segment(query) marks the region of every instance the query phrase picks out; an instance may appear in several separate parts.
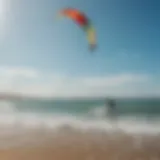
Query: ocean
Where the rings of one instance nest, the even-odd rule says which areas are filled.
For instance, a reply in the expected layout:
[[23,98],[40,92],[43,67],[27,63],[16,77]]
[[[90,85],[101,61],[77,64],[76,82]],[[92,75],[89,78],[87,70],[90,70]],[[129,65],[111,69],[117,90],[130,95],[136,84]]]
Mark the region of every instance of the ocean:
[[[96,125],[97,121],[99,123],[107,123],[108,119],[106,113],[105,101],[103,99],[93,100],[54,100],[32,99],[24,99],[20,100],[0,101],[0,124],[15,124],[19,122],[23,123],[27,125],[40,125],[42,122],[52,126],[63,123],[72,125],[77,123],[75,122],[84,122],[84,125],[91,124]],[[146,99],[116,99],[117,109],[117,121],[121,123],[122,122],[128,123],[132,121],[132,123],[134,122],[135,124],[133,128],[142,123],[147,123],[148,127],[157,124],[158,126],[154,129],[159,129],[160,107],[160,99],[153,99]],[[98,124],[97,128],[100,125]]]
[[44,140],[51,138],[54,134],[59,128],[64,128],[59,131],[65,135],[65,131],[70,130],[70,128],[75,128],[82,132],[89,131],[96,133],[96,131],[101,131],[107,133],[111,133],[116,130],[122,131],[132,135],[159,135],[160,131],[160,99],[156,98],[140,99],[116,99],[117,105],[117,119],[112,122],[109,118],[106,113],[105,102],[103,99],[89,100],[85,99],[77,100],[56,100],[32,99],[10,100],[6,101],[6,100],[0,101],[0,149],[3,148],[17,147],[22,145],[26,146],[40,143],[44,145]]

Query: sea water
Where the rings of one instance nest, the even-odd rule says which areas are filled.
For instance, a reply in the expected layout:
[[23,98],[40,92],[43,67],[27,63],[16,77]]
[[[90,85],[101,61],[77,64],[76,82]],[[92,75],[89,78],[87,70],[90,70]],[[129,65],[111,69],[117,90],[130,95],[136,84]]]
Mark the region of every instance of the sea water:
[[[27,134],[40,129],[56,130],[58,127],[66,125],[84,130],[93,128],[99,130],[104,130],[108,131],[113,129],[113,125],[107,116],[105,104],[103,99],[95,99],[63,100],[59,100],[51,99],[47,100],[43,99],[23,99],[19,100],[14,100],[0,101],[0,146],[11,144],[11,138],[15,145],[17,142],[13,136],[18,138],[24,141],[21,137],[27,133]],[[160,99],[152,98],[146,99],[117,99],[117,117],[116,121],[118,128],[126,132],[135,133],[139,133],[141,132],[151,134],[158,134],[160,131]]]

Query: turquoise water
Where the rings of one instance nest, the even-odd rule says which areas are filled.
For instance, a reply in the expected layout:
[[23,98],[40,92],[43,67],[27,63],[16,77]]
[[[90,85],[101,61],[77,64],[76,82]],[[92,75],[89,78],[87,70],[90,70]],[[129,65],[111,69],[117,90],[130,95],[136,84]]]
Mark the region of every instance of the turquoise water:
[[[67,113],[80,115],[81,114],[85,114],[92,110],[100,108],[104,108],[106,102],[102,99],[98,99],[100,100],[29,100],[15,101],[11,101],[16,104],[15,105],[18,111],[23,112],[31,112],[29,111],[40,113]],[[117,104],[117,111],[119,116],[130,115],[134,115],[139,114],[143,116],[159,116],[160,114],[160,99],[150,98],[147,99],[118,99],[116,100]]]
[[[23,99],[18,101],[0,101],[0,126],[11,126],[13,131],[15,127],[19,126],[18,129],[27,127],[32,128],[39,128],[43,127],[54,128],[58,126],[68,125],[76,127],[87,128],[94,127],[98,129],[112,129],[112,123],[108,118],[106,112],[105,103],[104,99],[90,100],[48,100],[36,99],[28,100]],[[147,98],[149,99],[116,99],[117,105],[117,121],[118,127],[124,130],[133,132],[137,131],[150,132],[160,132],[160,99]]]
[[[118,130],[132,134],[147,134],[151,135],[160,134],[160,99],[153,99],[117,99],[117,113],[118,117],[114,123],[106,116],[105,104],[103,99],[93,100],[47,100],[37,99],[33,100],[5,101],[0,101],[0,147],[4,148],[13,146],[33,144],[33,143],[38,144],[41,139],[46,138],[53,135],[57,130],[64,133],[69,130],[75,128],[84,133],[84,131],[99,132],[111,132],[118,129]],[[43,137],[40,139],[35,137],[40,134]],[[58,129],[62,127],[62,131]]]

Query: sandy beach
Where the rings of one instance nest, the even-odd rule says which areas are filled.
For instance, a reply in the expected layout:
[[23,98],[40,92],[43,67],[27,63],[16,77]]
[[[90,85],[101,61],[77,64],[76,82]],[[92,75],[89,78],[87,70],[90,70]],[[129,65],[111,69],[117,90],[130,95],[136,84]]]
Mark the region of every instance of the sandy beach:
[[[119,160],[117,159],[124,160],[160,160],[160,135],[128,134],[121,131],[113,131],[108,132],[104,131],[97,131],[89,130],[85,131],[69,128],[62,128],[53,132],[40,131],[32,133],[29,137],[33,136],[32,137],[31,141],[26,141],[23,145],[15,146],[4,148],[0,150],[0,160],[33,160],[31,159],[38,160],[71,160]],[[40,143],[33,143],[32,144],[33,140]]]

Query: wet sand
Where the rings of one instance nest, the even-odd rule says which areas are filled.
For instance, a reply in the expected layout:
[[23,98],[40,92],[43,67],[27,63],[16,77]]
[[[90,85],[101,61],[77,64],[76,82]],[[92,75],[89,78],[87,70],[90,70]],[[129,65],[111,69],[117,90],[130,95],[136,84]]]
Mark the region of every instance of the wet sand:
[[62,128],[58,131],[54,132],[37,132],[33,134],[33,139],[40,143],[31,144],[20,146],[13,147],[2,149],[0,149],[0,160],[59,160],[119,160],[160,160],[160,135],[152,135],[128,134],[121,131],[111,132],[106,133],[106,132],[89,130],[84,132],[80,130]]

